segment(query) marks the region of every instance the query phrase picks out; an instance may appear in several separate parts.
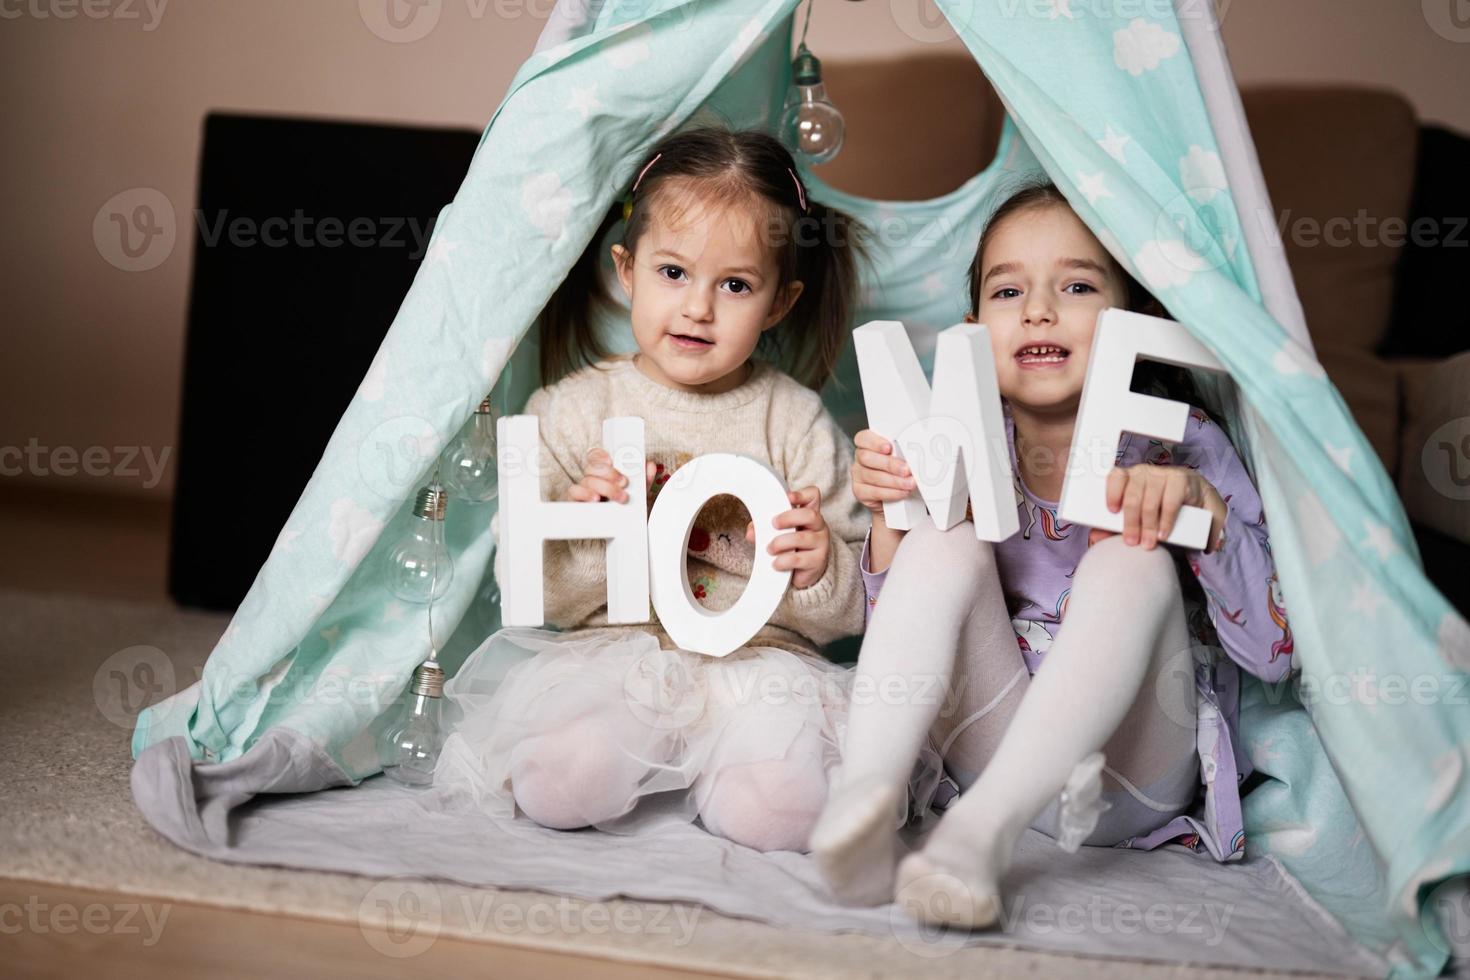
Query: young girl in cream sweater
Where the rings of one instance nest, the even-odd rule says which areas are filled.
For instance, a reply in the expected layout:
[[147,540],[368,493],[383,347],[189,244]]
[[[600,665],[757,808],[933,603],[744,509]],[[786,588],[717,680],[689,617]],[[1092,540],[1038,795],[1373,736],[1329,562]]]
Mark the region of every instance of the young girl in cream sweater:
[[[819,646],[863,630],[866,599],[858,559],[868,522],[849,485],[850,448],[815,391],[830,375],[850,326],[856,282],[851,229],[844,216],[809,201],[787,150],[766,134],[705,129],[675,135],[659,145],[639,172],[628,204],[614,212],[541,316],[542,378],[562,378],[532,396],[524,412],[540,419],[544,499],[629,502],[626,483],[600,446],[604,418],[637,415],[644,418],[650,500],[693,456],[716,451],[748,455],[768,465],[792,488],[770,554],[756,554],[747,515],[734,497],[716,497],[701,510],[688,544],[688,580],[697,599],[714,611],[733,606],[758,560],[793,573],[790,587],[770,621],[741,650],[719,659],[679,650],[657,623],[608,626],[603,541],[547,542],[545,616],[560,631],[503,628],[472,654],[446,690],[465,718],[446,742],[435,783],[502,817],[518,812],[547,827],[625,830],[655,816],[697,817],[709,831],[761,850],[802,850],[827,795],[827,773],[835,763],[850,674],[818,656]],[[595,245],[621,219],[625,232],[612,250],[617,275],[628,298],[636,355],[610,359],[597,342],[593,314],[599,295]],[[805,385],[774,366],[780,359]]]

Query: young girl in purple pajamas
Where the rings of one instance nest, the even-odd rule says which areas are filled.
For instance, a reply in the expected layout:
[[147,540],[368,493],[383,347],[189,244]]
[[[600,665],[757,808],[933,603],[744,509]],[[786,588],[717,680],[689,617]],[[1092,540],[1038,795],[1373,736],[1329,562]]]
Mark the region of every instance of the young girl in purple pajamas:
[[[1220,862],[1244,856],[1238,784],[1250,768],[1237,746],[1239,668],[1272,682],[1291,669],[1291,647],[1259,497],[1229,440],[1213,420],[1192,403],[1185,436],[1174,447],[1125,433],[1106,483],[1109,510],[1125,515],[1123,535],[1067,524],[1056,513],[1097,316],[1108,306],[1155,313],[1157,305],[1119,266],[1051,184],[1022,191],[1001,206],[988,224],[970,271],[971,315],[989,328],[1014,471],[1021,530],[1001,543],[978,542],[969,520],[942,532],[927,519],[907,533],[885,527],[882,504],[909,495],[916,483],[885,437],[860,432],[852,474],[855,495],[872,512],[872,529],[861,559],[871,609],[853,691],[880,690],[897,678],[913,698],[852,699],[840,768],[810,843],[830,887],[848,902],[873,903],[895,899],[927,921],[977,928],[996,920],[1002,879],[1027,825],[1069,842],[1151,849],[1171,840],[1206,849]],[[903,816],[905,781],[929,738],[963,795],[944,815],[921,849],[898,861],[895,829]],[[1181,552],[1193,574],[1181,580],[1170,552],[1158,546],[1184,504],[1209,509],[1213,521],[1206,550]],[[1188,816],[1201,781],[1206,801],[1201,817]],[[1100,788],[1105,809],[1076,803]],[[1211,656],[1210,624],[1228,659]],[[948,696],[923,696],[937,677]],[[1150,364],[1140,369],[1162,377],[1172,369]]]

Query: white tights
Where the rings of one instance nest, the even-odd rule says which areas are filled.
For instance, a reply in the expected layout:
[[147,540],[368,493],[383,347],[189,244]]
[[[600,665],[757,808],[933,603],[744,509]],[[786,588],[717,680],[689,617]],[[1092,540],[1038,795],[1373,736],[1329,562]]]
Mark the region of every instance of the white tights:
[[[522,739],[512,752],[511,787],[518,808],[537,823],[557,830],[607,824],[628,813],[640,799],[640,785],[649,773],[669,763],[675,753],[674,738],[612,702],[608,709],[565,729]],[[809,725],[798,734],[783,758],[753,761],[733,761],[759,734],[745,729],[760,722],[760,717],[734,717],[693,782],[692,791],[702,822],[710,832],[761,851],[804,850],[828,792],[822,738]]]
[[850,710],[841,771],[811,841],[819,864],[836,892],[851,902],[876,902],[895,897],[894,816],[923,738],[932,736],[964,793],[938,824],[923,850],[907,858],[897,872],[896,895],[923,918],[979,927],[994,919],[999,884],[1020,833],[1053,802],[1079,761],[1101,749],[1107,758],[1102,790],[1138,795],[1138,788],[1198,779],[1188,764],[1196,749],[1193,667],[1175,566],[1165,550],[1125,545],[1120,535],[1101,540],[1077,566],[1064,622],[1035,676],[1027,674],[1004,603],[991,544],[977,541],[968,521],[941,533],[927,519],[906,535],[895,556],[862,646],[855,690],[904,690],[914,697],[855,698]]

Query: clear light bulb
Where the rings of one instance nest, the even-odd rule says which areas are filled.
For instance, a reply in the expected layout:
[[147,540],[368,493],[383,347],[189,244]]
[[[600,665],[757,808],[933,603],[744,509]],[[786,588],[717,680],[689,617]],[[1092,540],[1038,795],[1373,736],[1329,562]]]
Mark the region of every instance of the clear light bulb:
[[835,157],[841,148],[845,132],[845,124],[842,114],[827,97],[821,74],[820,62],[802,43],[792,64],[793,74],[792,89],[779,121],[778,136],[789,150],[800,155],[813,166],[826,163]]
[[445,492],[437,482],[419,490],[411,521],[412,526],[402,539],[388,552],[385,569],[388,588],[403,601],[421,604],[442,598],[453,578],[453,564],[444,539]]
[[442,455],[443,484],[452,496],[471,502],[487,502],[496,499],[498,488],[496,421],[488,396],[480,404],[472,418],[470,425],[447,446]]
[[400,714],[381,734],[380,757],[385,775],[404,785],[418,787],[431,785],[444,738],[440,715],[442,703],[444,675],[436,660],[432,658],[415,669]]

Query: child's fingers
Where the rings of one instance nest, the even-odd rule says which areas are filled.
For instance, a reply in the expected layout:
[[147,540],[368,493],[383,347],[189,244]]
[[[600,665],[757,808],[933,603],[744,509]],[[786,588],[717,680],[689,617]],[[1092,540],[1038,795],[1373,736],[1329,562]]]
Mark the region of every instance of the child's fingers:
[[1165,487],[1162,499],[1159,529],[1159,539],[1164,541],[1173,530],[1179,511],[1185,502],[1187,486],[1187,481],[1183,479],[1170,479]]
[[590,476],[583,476],[582,486],[600,497],[619,502],[625,502],[629,497],[621,485],[606,479]]
[[773,555],[778,555],[786,552],[811,550],[819,545],[821,538],[820,532],[810,531],[800,531],[779,535],[770,544],[768,552]]
[[1124,491],[1128,483],[1128,469],[1115,466],[1108,474],[1106,480],[1106,499],[1108,510],[1112,512],[1117,512],[1121,506]]
[[651,485],[657,476],[657,464],[651,461],[645,463],[646,479],[646,483]]
[[854,496],[860,501],[866,503],[871,501],[878,502],[885,502],[901,500],[907,498],[911,491],[907,489],[873,485],[869,484],[854,484]]
[[860,450],[868,450],[886,455],[892,452],[892,447],[888,440],[872,430],[864,429],[857,433],[854,439],[856,447]]
[[820,510],[821,502],[821,490],[814,485],[788,492],[788,498],[795,507],[808,507],[814,510]]
[[612,466],[610,461],[604,462],[600,461],[590,464],[584,472],[584,475],[606,480],[625,487],[628,481],[626,476]]
[[605,498],[595,490],[590,488],[584,484],[573,484],[568,489],[566,495],[567,499],[578,502],[600,502]]
[[1167,477],[1157,473],[1145,471],[1145,483],[1140,512],[1140,527],[1142,544],[1146,550],[1155,546],[1158,540],[1158,528],[1164,487]]
[[[885,486],[913,488],[915,482],[905,465],[902,472],[895,472],[884,467],[871,466],[859,461],[858,470],[863,477],[864,482]],[[893,461],[899,463],[903,461]]]
[[1128,545],[1137,545],[1139,538],[1140,514],[1144,489],[1144,480],[1131,475],[1124,490],[1121,504],[1124,517],[1124,538]]
[[854,456],[860,466],[869,469],[898,476],[912,476],[911,471],[906,461],[894,455],[883,454],[872,450],[859,450]]
[[820,510],[816,510],[806,507],[802,507],[780,513],[773,518],[773,526],[779,529],[785,528],[802,527],[813,529],[825,526]]

